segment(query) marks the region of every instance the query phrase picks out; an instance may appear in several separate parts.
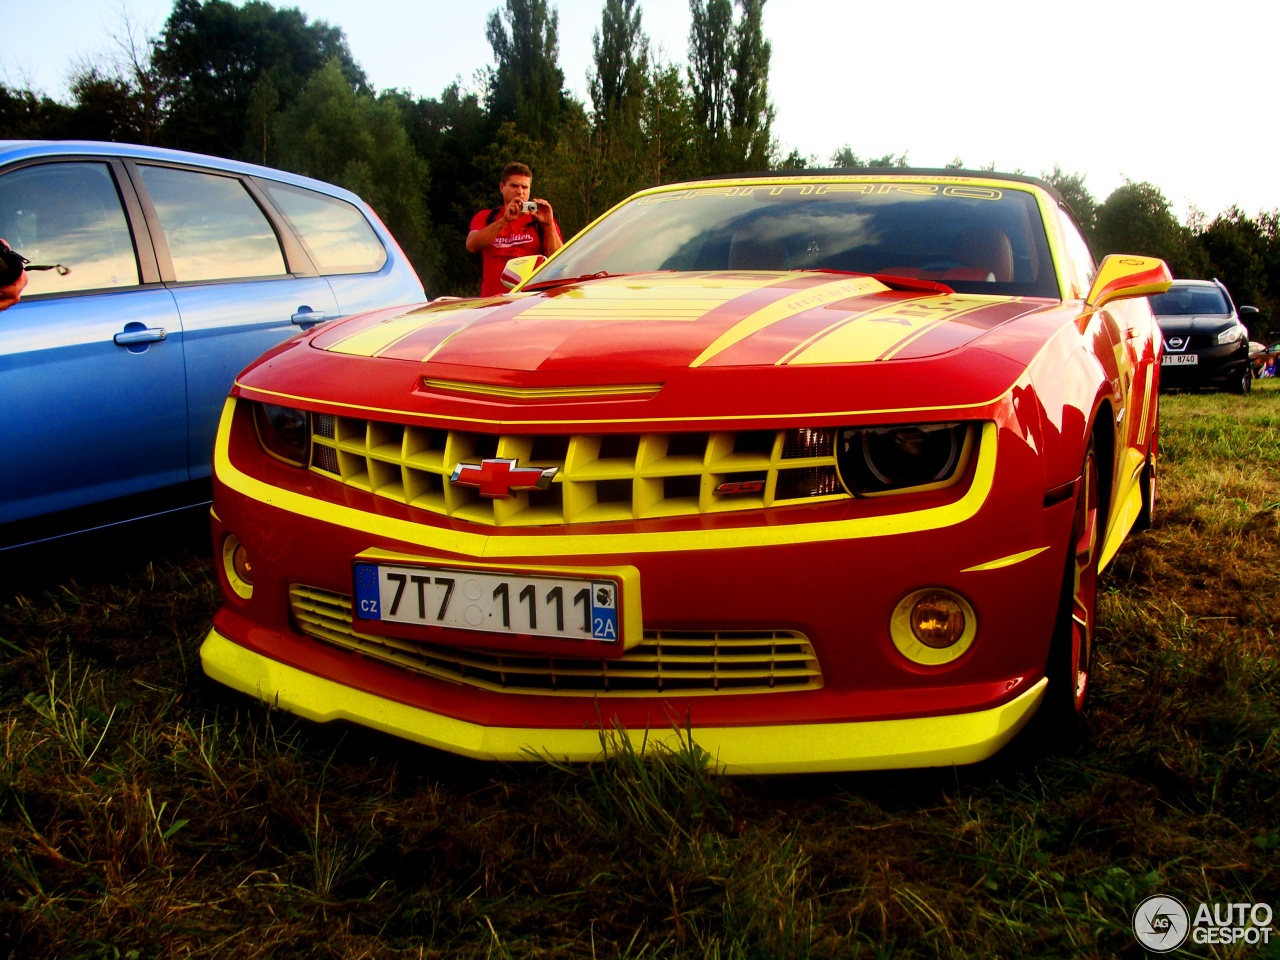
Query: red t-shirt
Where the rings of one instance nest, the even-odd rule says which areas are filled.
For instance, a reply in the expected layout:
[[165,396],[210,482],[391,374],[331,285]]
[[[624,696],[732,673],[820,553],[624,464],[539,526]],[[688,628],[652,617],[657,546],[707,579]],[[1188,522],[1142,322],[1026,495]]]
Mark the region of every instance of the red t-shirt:
[[[507,292],[500,279],[506,263],[515,258],[543,253],[542,238],[535,224],[534,215],[524,215],[505,225],[493,242],[481,250],[482,270],[481,296],[501,295]],[[491,210],[482,210],[473,217],[470,226],[471,231],[482,230],[492,222],[490,218]]]

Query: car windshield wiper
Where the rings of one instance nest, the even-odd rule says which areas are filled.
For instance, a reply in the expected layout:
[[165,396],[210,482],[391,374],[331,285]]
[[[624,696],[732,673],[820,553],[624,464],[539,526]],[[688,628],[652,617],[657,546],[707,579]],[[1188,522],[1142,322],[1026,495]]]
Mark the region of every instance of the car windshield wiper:
[[591,274],[571,277],[556,278],[533,283],[521,288],[521,292],[544,290],[565,285],[613,276],[620,276],[616,274],[612,274],[607,271],[602,270]]

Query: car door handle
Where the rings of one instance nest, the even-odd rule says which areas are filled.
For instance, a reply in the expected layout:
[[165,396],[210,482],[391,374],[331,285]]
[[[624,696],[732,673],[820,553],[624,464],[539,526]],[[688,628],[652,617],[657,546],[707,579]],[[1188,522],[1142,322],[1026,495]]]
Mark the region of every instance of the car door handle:
[[164,328],[137,328],[116,333],[113,338],[116,345],[128,346],[156,342],[165,340],[167,335]]
[[327,313],[313,310],[308,306],[303,305],[298,308],[298,312],[294,313],[291,317],[292,323],[298,325],[311,325],[319,323],[329,319]]

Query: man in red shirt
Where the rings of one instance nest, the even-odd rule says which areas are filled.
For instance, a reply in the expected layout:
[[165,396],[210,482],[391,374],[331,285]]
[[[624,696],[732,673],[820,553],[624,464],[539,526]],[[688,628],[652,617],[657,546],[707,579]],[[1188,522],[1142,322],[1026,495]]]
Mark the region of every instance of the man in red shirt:
[[505,264],[513,258],[539,254],[550,255],[564,245],[551,205],[545,199],[535,198],[536,213],[524,213],[524,204],[530,200],[532,173],[527,165],[516,162],[507,164],[503,169],[500,182],[502,205],[491,210],[482,210],[473,217],[466,243],[468,252],[482,254],[482,271],[481,296],[503,295],[506,291],[500,280]]

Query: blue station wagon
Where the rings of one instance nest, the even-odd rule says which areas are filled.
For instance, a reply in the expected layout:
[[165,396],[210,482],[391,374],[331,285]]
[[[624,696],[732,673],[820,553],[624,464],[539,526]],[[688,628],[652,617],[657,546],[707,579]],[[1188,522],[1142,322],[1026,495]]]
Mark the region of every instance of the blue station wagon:
[[271,346],[322,321],[370,309],[424,300],[423,286],[397,243],[368,205],[350,191],[278,170],[178,151],[112,143],[0,141],[0,237],[29,259],[28,284],[21,302],[0,314],[0,438],[7,460],[0,474],[0,550],[179,508],[207,499],[214,435],[225,398],[237,373]]

